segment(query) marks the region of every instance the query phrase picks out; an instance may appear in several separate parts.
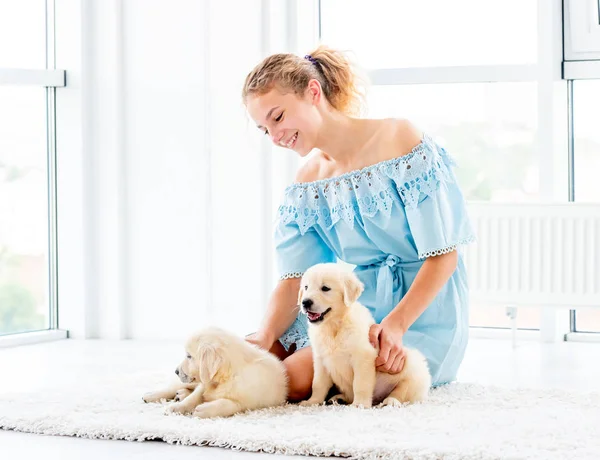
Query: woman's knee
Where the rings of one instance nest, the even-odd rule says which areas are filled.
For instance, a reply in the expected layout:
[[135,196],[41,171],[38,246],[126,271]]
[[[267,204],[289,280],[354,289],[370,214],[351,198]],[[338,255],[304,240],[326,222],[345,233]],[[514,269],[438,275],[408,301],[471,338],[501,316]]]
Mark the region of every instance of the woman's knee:
[[292,349],[291,348],[288,352],[278,339],[277,340],[270,349],[269,352],[274,355],[282,361],[283,361],[292,354],[294,350]]
[[312,350],[308,347],[296,352],[283,361],[286,368],[288,379],[288,400],[291,402],[296,402],[308,399],[311,393],[313,373]]

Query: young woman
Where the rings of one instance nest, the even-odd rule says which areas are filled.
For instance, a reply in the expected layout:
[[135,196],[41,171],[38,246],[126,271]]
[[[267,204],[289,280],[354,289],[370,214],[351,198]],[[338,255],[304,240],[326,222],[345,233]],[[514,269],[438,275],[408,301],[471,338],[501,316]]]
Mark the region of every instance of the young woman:
[[444,149],[405,119],[364,119],[355,117],[360,101],[357,79],[348,60],[341,52],[322,46],[304,58],[291,54],[275,54],[264,59],[248,74],[243,90],[243,99],[252,120],[275,144],[289,149],[304,157],[314,149],[319,149],[297,173],[296,180],[286,190],[279,210],[275,239],[281,279],[272,294],[261,328],[246,339],[269,350],[284,360],[290,383],[289,400],[296,401],[310,397],[312,378],[312,354],[307,335],[307,317],[299,313],[296,303],[302,273],[313,264],[341,260],[356,266],[355,272],[365,286],[360,302],[370,309],[376,322],[370,332],[371,343],[379,341],[381,349],[375,364],[379,371],[398,373],[403,367],[403,346],[417,348],[427,357],[434,386],[453,381],[463,358],[468,338],[468,291],[465,267],[458,247],[473,240],[474,236],[466,213],[464,199],[451,169],[452,161]]

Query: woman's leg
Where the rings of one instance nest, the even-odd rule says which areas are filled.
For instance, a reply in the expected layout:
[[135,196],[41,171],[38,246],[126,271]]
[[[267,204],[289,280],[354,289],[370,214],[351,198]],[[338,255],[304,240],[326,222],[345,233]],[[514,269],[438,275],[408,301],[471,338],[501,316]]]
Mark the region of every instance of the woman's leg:
[[279,340],[276,340],[275,342],[269,351],[270,353],[274,355],[282,361],[284,360],[289,356],[295,351],[295,344],[290,347],[290,351],[286,350]]
[[283,361],[287,372],[289,385],[288,398],[289,402],[298,402],[309,398],[311,394],[313,375],[313,363],[312,348],[309,346],[294,352]]
[[287,351],[278,339],[268,351],[283,361],[287,373],[289,386],[288,389],[288,400],[291,402],[298,402],[309,398],[311,394],[313,374],[313,367],[312,350],[310,346],[301,349],[296,352],[296,344],[293,344]]

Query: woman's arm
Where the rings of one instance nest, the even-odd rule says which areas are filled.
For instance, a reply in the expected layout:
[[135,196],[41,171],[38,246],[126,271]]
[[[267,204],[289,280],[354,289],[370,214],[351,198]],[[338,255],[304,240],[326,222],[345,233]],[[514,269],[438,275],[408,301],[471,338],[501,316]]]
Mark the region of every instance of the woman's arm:
[[458,260],[458,252],[455,250],[449,253],[427,258],[418,272],[413,283],[405,295],[398,304],[388,315],[385,319],[397,325],[404,333],[412,325],[431,303],[454,272],[457,266]]
[[456,250],[446,254],[427,258],[423,264],[408,291],[398,304],[384,319],[381,323],[373,325],[370,332],[371,343],[375,345],[378,338],[380,345],[380,352],[376,362],[378,370],[391,373],[401,372],[404,361],[404,355],[402,351],[402,336],[426,309],[449,279],[457,267],[458,259],[458,254]]
[[269,349],[282,334],[291,326],[298,314],[298,308],[297,301],[301,278],[291,278],[289,279],[280,280],[271,295],[268,303],[267,310],[257,335],[262,336],[267,344]]

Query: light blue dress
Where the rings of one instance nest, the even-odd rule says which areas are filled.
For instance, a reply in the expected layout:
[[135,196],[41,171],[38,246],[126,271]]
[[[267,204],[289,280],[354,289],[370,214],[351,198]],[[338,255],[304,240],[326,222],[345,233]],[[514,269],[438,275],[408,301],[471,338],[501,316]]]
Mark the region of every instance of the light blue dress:
[[[366,288],[358,300],[368,308],[378,324],[393,309],[407,292],[426,258],[456,250],[460,253],[457,269],[425,311],[403,336],[403,345],[420,350],[427,358],[434,386],[454,380],[468,342],[468,289],[466,273],[460,246],[474,240],[474,234],[466,211],[465,202],[452,170],[453,162],[444,148],[440,146],[427,134],[422,141],[408,154],[335,177],[307,183],[296,183],[286,188],[275,228],[276,255],[281,279],[299,277],[314,264],[340,260],[356,266],[355,272]],[[300,315],[279,340],[287,350],[294,342],[299,349],[309,345],[306,315]]]

